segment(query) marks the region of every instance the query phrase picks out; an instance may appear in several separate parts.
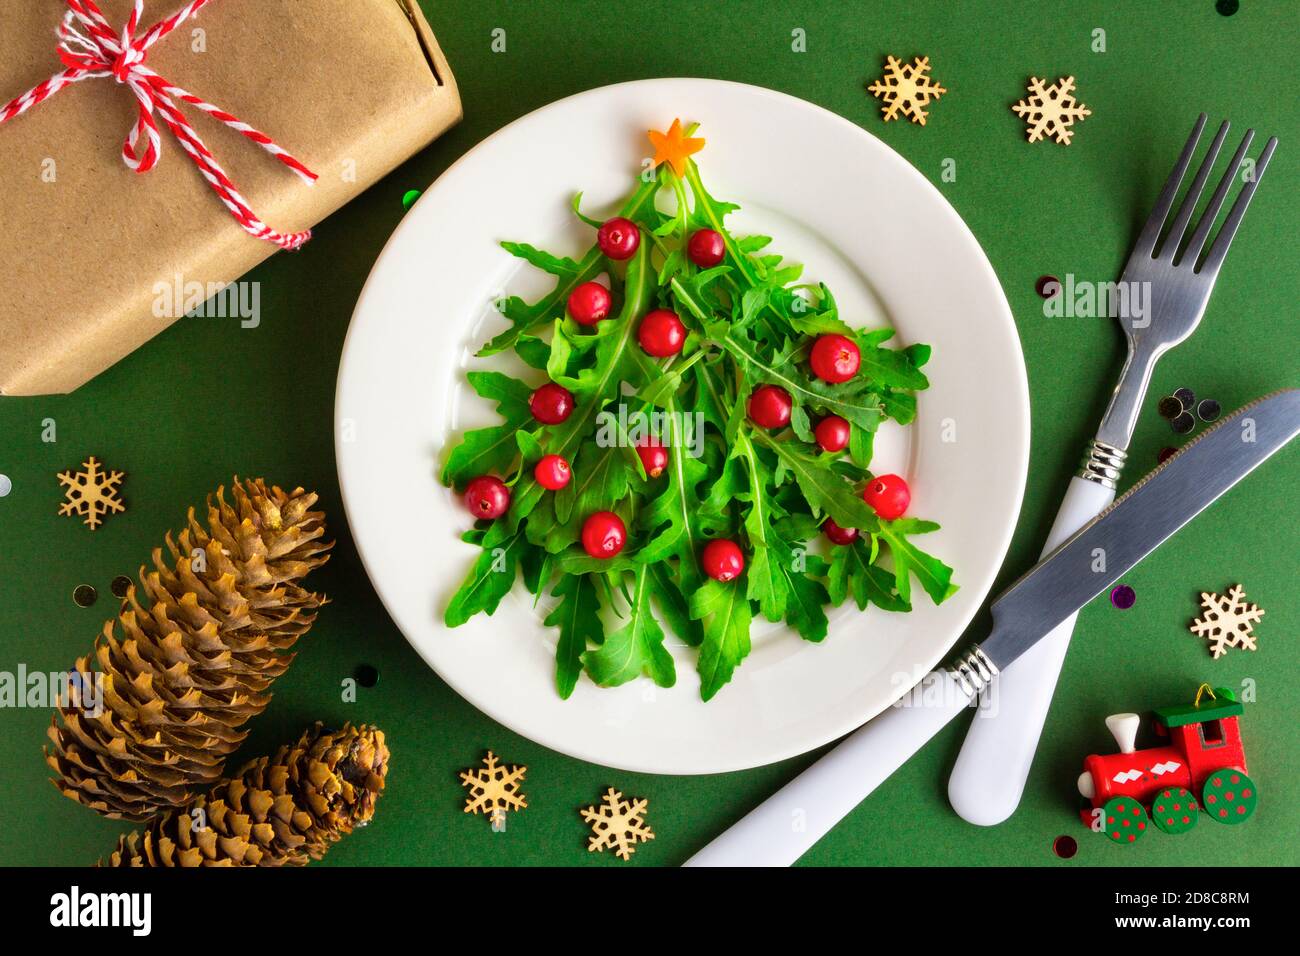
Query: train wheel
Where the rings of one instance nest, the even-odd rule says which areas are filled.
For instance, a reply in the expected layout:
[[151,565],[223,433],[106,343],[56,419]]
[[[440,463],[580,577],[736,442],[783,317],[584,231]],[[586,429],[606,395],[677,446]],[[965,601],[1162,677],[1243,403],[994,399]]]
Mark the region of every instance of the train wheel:
[[1193,794],[1185,788],[1165,788],[1157,794],[1152,803],[1152,819],[1155,826],[1164,832],[1173,835],[1183,834],[1194,828],[1199,818],[1199,805]]
[[1234,825],[1244,822],[1253,815],[1257,802],[1257,789],[1255,783],[1243,772],[1229,767],[1214,772],[1205,780],[1202,793],[1202,801],[1205,811],[1217,822]]
[[1130,844],[1136,842],[1147,830],[1147,814],[1141,803],[1130,797],[1114,797],[1103,806],[1106,836],[1114,842],[1122,844]]

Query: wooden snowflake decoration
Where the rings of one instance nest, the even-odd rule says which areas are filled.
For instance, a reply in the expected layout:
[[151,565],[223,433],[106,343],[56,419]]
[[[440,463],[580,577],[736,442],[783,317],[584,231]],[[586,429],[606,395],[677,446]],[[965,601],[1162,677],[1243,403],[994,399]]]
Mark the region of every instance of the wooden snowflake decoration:
[[1228,648],[1236,647],[1253,651],[1257,649],[1257,641],[1252,629],[1265,612],[1255,605],[1244,602],[1244,589],[1239,585],[1234,585],[1226,596],[1202,592],[1200,596],[1204,613],[1190,625],[1191,633],[1208,639],[1212,656],[1216,659],[1224,655]]
[[526,797],[518,790],[527,771],[527,767],[501,765],[490,750],[483,761],[483,768],[464,771],[459,774],[462,784],[470,790],[463,812],[485,813],[495,828],[499,829],[503,827],[506,812],[519,810],[527,807]]
[[1075,80],[1072,76],[1060,79],[1049,87],[1044,87],[1044,80],[1037,77],[1031,77],[1028,97],[1012,106],[1012,110],[1028,122],[1028,141],[1032,143],[1049,136],[1062,145],[1069,145],[1073,134],[1072,125],[1092,114],[1085,105],[1077,101],[1073,93]]
[[914,122],[924,126],[928,115],[925,107],[948,91],[934,82],[928,75],[930,67],[928,57],[916,57],[911,64],[903,64],[892,56],[887,56],[885,76],[866,87],[868,91],[883,101],[882,112],[886,122],[903,115],[907,116]]
[[124,512],[125,505],[119,496],[120,485],[126,474],[118,471],[104,471],[100,462],[92,455],[82,466],[84,470],[79,472],[69,471],[59,473],[57,477],[64,488],[65,501],[59,508],[59,515],[73,514],[85,517],[85,522],[93,531],[102,523],[104,514]]
[[642,818],[648,804],[645,799],[622,800],[622,794],[611,787],[602,798],[602,804],[584,808],[581,812],[583,819],[590,824],[594,835],[589,840],[589,851],[604,851],[612,848],[617,856],[626,862],[635,851],[637,842],[645,842],[654,838],[654,834]]

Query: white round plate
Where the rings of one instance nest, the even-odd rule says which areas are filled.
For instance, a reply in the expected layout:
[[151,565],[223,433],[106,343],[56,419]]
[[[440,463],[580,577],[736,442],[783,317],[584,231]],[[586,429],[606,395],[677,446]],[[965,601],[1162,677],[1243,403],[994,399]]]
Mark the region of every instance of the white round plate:
[[[336,400],[336,452],[347,516],[362,560],[387,610],[415,649],[445,681],[484,712],[522,735],[569,755],[625,770],[674,774],[710,773],[753,767],[802,753],[838,738],[885,709],[943,658],[982,603],[1007,549],[1021,502],[1029,445],[1027,380],[1014,322],[993,270],[972,234],[937,190],[898,154],[848,120],[792,96],[747,85],[703,79],[662,79],[624,83],[579,94],[530,113],[489,137],[453,165],[408,212],[372,271],[354,314],[342,357]],[[436,481],[446,449],[467,428],[493,423],[490,405],[473,394],[464,376],[479,345],[506,324],[492,306],[504,291],[530,299],[548,288],[547,277],[499,248],[501,239],[524,241],[557,254],[581,256],[593,238],[568,207],[577,190],[589,215],[608,216],[630,190],[648,149],[646,129],[665,129],[675,116],[699,124],[708,145],[696,158],[711,194],[742,206],[728,221],[733,231],[774,236],[771,249],[806,265],[805,278],[827,282],[850,323],[898,329],[893,345],[924,342],[934,347],[915,424],[881,430],[873,470],[901,472],[913,488],[911,514],[940,522],[943,529],[916,541],[955,568],[959,592],[938,608],[915,586],[913,613],[859,612],[850,603],[831,615],[830,637],[816,646],[778,625],[755,624],[752,653],[712,701],[701,703],[693,649],[675,645],[678,684],[663,690],[644,679],[602,690],[583,677],[571,699],[561,700],[554,687],[554,636],[520,583],[492,617],[481,615],[454,631],[443,624],[443,612],[478,551],[458,538],[471,523],[458,498]]]

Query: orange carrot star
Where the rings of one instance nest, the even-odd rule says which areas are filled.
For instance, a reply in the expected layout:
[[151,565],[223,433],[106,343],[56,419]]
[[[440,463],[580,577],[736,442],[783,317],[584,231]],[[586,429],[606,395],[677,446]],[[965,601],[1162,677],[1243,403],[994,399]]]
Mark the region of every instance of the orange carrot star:
[[688,157],[702,149],[705,144],[704,138],[689,138],[685,136],[679,119],[675,119],[666,133],[651,130],[646,133],[655,150],[653,161],[655,167],[667,161],[680,178],[685,175]]

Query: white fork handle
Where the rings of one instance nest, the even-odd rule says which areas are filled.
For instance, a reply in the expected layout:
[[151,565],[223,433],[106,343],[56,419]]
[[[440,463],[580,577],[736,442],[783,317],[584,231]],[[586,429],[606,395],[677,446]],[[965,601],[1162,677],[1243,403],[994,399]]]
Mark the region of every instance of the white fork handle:
[[933,673],[904,699],[908,705],[892,707],[866,724],[688,860],[685,866],[788,866],[794,862],[971,702],[947,671]]
[[[983,826],[997,825],[1011,816],[1020,801],[1077,616],[1073,614],[1004,670],[990,690],[997,700],[981,708],[973,720],[949,780],[948,795],[955,812],[968,822]],[[1045,556],[1113,501],[1114,490],[1076,476],[1072,479],[1043,551]]]

